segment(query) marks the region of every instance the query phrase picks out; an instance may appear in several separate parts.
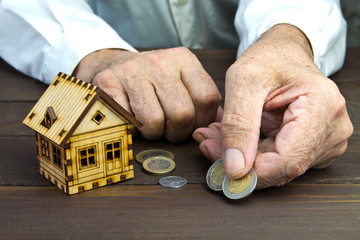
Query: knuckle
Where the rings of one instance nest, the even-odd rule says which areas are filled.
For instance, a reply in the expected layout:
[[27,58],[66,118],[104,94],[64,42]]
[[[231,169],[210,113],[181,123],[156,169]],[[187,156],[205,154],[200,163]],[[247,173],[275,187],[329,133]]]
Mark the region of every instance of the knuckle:
[[183,46],[179,46],[181,47],[172,48],[171,50],[175,52],[176,53],[183,55],[194,56],[194,54],[187,48]]
[[157,65],[163,61],[163,57],[162,53],[161,55],[162,51],[152,51],[144,53],[141,56],[148,62],[151,64],[155,64]]
[[323,162],[314,166],[313,168],[316,169],[323,169],[329,167],[336,159],[336,157],[332,158],[330,158]]
[[103,70],[99,72],[94,76],[93,81],[95,83],[107,82],[112,81],[110,80],[114,78],[114,73],[110,70],[108,69],[104,69],[106,70]]
[[340,92],[337,86],[334,82],[329,79],[326,78],[326,84],[319,88],[320,91],[325,92],[328,94],[323,95],[327,97],[329,102],[333,104],[334,112],[337,114],[341,113],[342,111],[343,113],[346,108],[346,101],[345,99]]
[[139,66],[142,64],[136,59],[138,58],[131,58],[133,59],[128,59],[124,61],[120,64],[116,66],[118,70],[116,70],[124,76],[128,76],[126,77],[130,79],[132,78],[136,78],[136,76],[138,76],[140,72],[139,70]]
[[149,129],[157,129],[164,125],[165,119],[163,115],[156,115],[154,116],[148,117],[143,120],[143,122],[142,122],[145,127]]
[[285,169],[285,175],[286,177],[289,181],[305,173],[305,172],[309,167],[311,162],[305,159],[295,159],[292,161],[288,162],[288,163]]
[[143,120],[142,119],[143,127],[140,129],[144,138],[151,140],[155,140],[161,137],[163,133],[164,127],[164,117],[160,116],[152,116],[154,117],[147,118]]
[[169,121],[176,126],[180,127],[178,128],[189,126],[190,124],[194,124],[195,118],[195,113],[193,109],[188,107],[183,107],[185,108],[178,108],[178,110],[174,112],[175,113],[170,116],[169,117]]
[[188,48],[181,46],[182,47],[178,47],[161,50],[157,50],[145,52],[140,55],[149,62],[153,64],[159,65],[159,63],[164,62],[166,58],[166,56],[171,56],[169,57],[173,58],[173,56],[180,56],[181,58],[188,57],[195,57],[195,56]]
[[354,127],[349,118],[348,117],[348,122],[347,120],[345,135],[346,139],[350,138],[350,137],[353,133],[354,131]]
[[[354,128],[348,115],[347,110],[346,100],[342,94],[340,93],[339,89],[336,84],[332,80],[327,79],[326,84],[323,85],[323,88],[320,88],[320,91],[326,92],[325,96],[327,97],[326,101],[330,103],[330,113],[331,111],[330,117],[336,124],[337,131],[341,132],[339,139],[343,140],[347,139],[353,134]],[[325,114],[329,115],[327,112]],[[341,122],[341,124],[338,123]]]
[[343,120],[341,125],[340,123],[339,125],[341,128],[340,133],[342,134],[338,135],[341,137],[341,140],[348,140],[346,139],[350,138],[354,131],[354,127],[349,117],[346,114],[344,122]]
[[214,90],[212,91],[204,91],[200,93],[196,97],[196,99],[194,99],[194,103],[198,108],[202,109],[206,109],[211,108],[215,106],[219,106],[221,100],[221,96],[219,92]]
[[191,52],[188,48],[181,46],[179,47],[178,47],[170,49],[170,54],[177,56],[178,56],[184,61],[190,62],[194,64],[195,63],[199,63],[198,59],[197,58],[194,53]]
[[238,65],[232,64],[227,70],[225,74],[226,79],[231,75],[235,74],[233,73],[237,73],[239,72],[237,66]]
[[339,93],[338,94],[338,95],[336,99],[337,105],[338,103],[338,107],[341,111],[342,110],[346,109],[346,101],[344,97]]
[[343,154],[346,150],[347,149],[348,141],[346,140],[341,143],[339,145],[334,152],[334,158],[338,157]]
[[332,101],[333,101],[334,106],[334,110],[335,116],[340,116],[338,115],[346,114],[346,101],[344,97],[339,92],[335,94],[335,96]]
[[254,67],[253,65],[245,63],[241,63],[243,64],[234,64],[229,67],[225,75],[226,79],[234,77],[237,79],[241,80],[241,82],[249,82],[254,83],[254,80],[256,80],[256,77],[254,76],[258,75],[259,69]]

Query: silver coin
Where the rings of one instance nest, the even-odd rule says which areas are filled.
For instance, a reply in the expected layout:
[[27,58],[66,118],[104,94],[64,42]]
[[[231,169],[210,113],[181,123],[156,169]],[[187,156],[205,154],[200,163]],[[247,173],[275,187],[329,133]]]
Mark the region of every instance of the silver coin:
[[225,172],[223,164],[223,159],[220,159],[218,160],[212,164],[207,173],[206,178],[207,185],[213,190],[216,191],[222,191],[222,184],[225,177]]
[[226,197],[230,199],[239,199],[244,198],[248,196],[255,190],[257,183],[257,175],[254,169],[252,168],[249,173],[244,176],[243,178],[234,180],[229,178],[226,176],[223,181],[222,188],[223,191]]
[[166,176],[168,177],[164,177],[159,180],[159,184],[163,186],[163,187],[176,189],[185,186],[187,184],[187,180],[185,178],[177,176]]

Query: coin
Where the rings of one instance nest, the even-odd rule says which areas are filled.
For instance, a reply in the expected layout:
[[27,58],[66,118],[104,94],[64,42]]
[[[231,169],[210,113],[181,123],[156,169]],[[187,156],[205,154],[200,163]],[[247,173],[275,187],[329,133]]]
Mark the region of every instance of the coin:
[[156,175],[161,175],[166,174],[172,172],[175,168],[176,165],[174,161],[170,158],[163,156],[155,156],[145,160],[142,164],[143,169],[148,173]]
[[223,181],[222,187],[223,193],[224,191],[225,196],[231,199],[239,199],[244,198],[251,194],[254,190],[256,188],[257,182],[257,175],[254,169],[252,168],[248,174],[247,174],[242,178],[234,180],[235,179],[231,179],[226,176]]
[[180,188],[186,185],[187,181],[185,178],[177,176],[166,176],[168,177],[164,177],[159,180],[159,184],[163,186],[163,187],[176,189],[179,188]]
[[158,156],[164,156],[169,158],[174,159],[174,154],[168,151],[161,149],[148,149],[150,150],[145,150],[137,154],[135,158],[137,162],[141,164],[147,159],[151,157]]
[[209,169],[206,176],[206,180],[207,184],[212,190],[217,191],[222,191],[222,184],[225,177],[225,173],[223,163],[223,159],[220,159],[215,162],[212,165]]

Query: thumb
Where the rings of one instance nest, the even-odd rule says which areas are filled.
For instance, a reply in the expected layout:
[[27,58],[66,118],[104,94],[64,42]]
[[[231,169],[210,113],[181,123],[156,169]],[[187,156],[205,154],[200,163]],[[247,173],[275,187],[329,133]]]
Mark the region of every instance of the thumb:
[[262,92],[248,81],[249,85],[246,84],[246,81],[241,83],[240,85],[237,79],[226,79],[226,94],[224,112],[221,129],[222,135],[224,168],[226,173],[230,178],[237,179],[242,177],[248,173],[253,166],[256,157],[260,132],[261,116],[266,94],[264,91]]

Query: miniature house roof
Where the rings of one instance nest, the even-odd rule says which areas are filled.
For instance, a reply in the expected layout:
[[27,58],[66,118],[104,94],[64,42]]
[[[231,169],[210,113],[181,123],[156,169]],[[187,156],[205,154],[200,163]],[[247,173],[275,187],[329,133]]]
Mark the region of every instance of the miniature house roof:
[[56,143],[62,146],[66,143],[87,113],[98,99],[100,96],[130,122],[137,127],[142,127],[141,123],[103,91],[99,88],[89,83],[63,73],[59,73],[58,75],[50,85],[24,120],[23,123],[42,135]]

